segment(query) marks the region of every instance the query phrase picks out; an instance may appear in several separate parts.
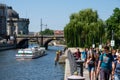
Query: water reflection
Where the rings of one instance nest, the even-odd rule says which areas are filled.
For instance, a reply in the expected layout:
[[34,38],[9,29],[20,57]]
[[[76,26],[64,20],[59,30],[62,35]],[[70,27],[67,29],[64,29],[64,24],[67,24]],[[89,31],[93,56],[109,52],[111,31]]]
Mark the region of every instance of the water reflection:
[[64,65],[59,65],[59,63],[56,67],[54,64],[54,59],[56,50],[62,49],[62,47],[57,47],[53,46],[48,48],[50,49],[47,52],[48,55],[41,57],[37,59],[27,60],[16,60],[15,55],[17,51],[18,50],[12,50],[4,51],[0,52],[0,80],[63,80],[64,78]]

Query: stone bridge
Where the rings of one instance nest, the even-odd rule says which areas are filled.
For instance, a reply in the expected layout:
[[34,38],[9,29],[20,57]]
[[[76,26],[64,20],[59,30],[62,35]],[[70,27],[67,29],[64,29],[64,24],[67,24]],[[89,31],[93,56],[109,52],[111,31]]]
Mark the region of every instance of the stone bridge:
[[39,42],[37,43],[40,44],[40,45],[45,47],[47,50],[48,46],[48,43],[52,41],[53,40],[64,40],[64,35],[43,35],[35,36],[27,35],[24,35],[20,36],[16,36],[17,44],[19,45],[23,45],[28,42],[28,40]]

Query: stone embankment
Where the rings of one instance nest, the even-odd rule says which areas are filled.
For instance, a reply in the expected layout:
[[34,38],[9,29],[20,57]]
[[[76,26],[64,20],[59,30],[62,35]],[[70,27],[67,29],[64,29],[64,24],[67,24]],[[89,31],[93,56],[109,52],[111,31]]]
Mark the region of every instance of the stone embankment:
[[11,49],[17,48],[16,47],[16,45],[12,44],[0,44],[0,51]]

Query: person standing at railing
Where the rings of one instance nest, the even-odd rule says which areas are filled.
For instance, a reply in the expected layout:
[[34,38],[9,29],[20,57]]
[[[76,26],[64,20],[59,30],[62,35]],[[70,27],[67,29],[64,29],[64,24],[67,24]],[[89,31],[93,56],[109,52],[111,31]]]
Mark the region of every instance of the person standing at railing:
[[81,53],[79,49],[77,49],[77,51],[73,54],[77,60],[80,59],[81,59]]
[[87,52],[86,47],[82,53],[81,51],[81,60],[84,61],[83,65],[85,68],[86,64],[85,66],[86,63],[87,57]]

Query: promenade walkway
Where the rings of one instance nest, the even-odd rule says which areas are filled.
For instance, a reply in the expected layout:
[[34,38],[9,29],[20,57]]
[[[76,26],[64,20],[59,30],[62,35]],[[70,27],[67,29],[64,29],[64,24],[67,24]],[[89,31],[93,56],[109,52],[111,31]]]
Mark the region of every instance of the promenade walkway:
[[[65,51],[65,54],[63,56],[64,56],[62,59],[63,61],[61,61],[65,63],[65,74],[64,74],[64,80],[68,80],[68,77],[69,77],[73,75],[73,72],[75,72],[76,70],[74,70],[75,65],[74,65],[74,61],[70,60],[70,57],[69,57],[70,55],[69,55],[69,51],[70,51],[70,53],[74,53],[76,51],[76,48],[69,48],[67,51]],[[88,72],[88,69],[85,68],[83,68],[83,76],[85,78],[85,80],[89,80],[89,72]],[[82,49],[79,50],[82,52]],[[77,69],[78,72],[80,71]],[[111,78],[109,80],[111,80]],[[72,58],[73,56],[71,57]],[[64,60],[63,59],[64,58]],[[71,65],[72,64],[72,66]],[[99,80],[101,80],[99,79]],[[69,56],[68,55],[69,55]],[[72,61],[72,62],[71,61]],[[95,79],[95,78],[94,78]]]
[[85,80],[89,80],[89,74],[87,69],[85,68],[84,67],[83,75],[85,78]]

